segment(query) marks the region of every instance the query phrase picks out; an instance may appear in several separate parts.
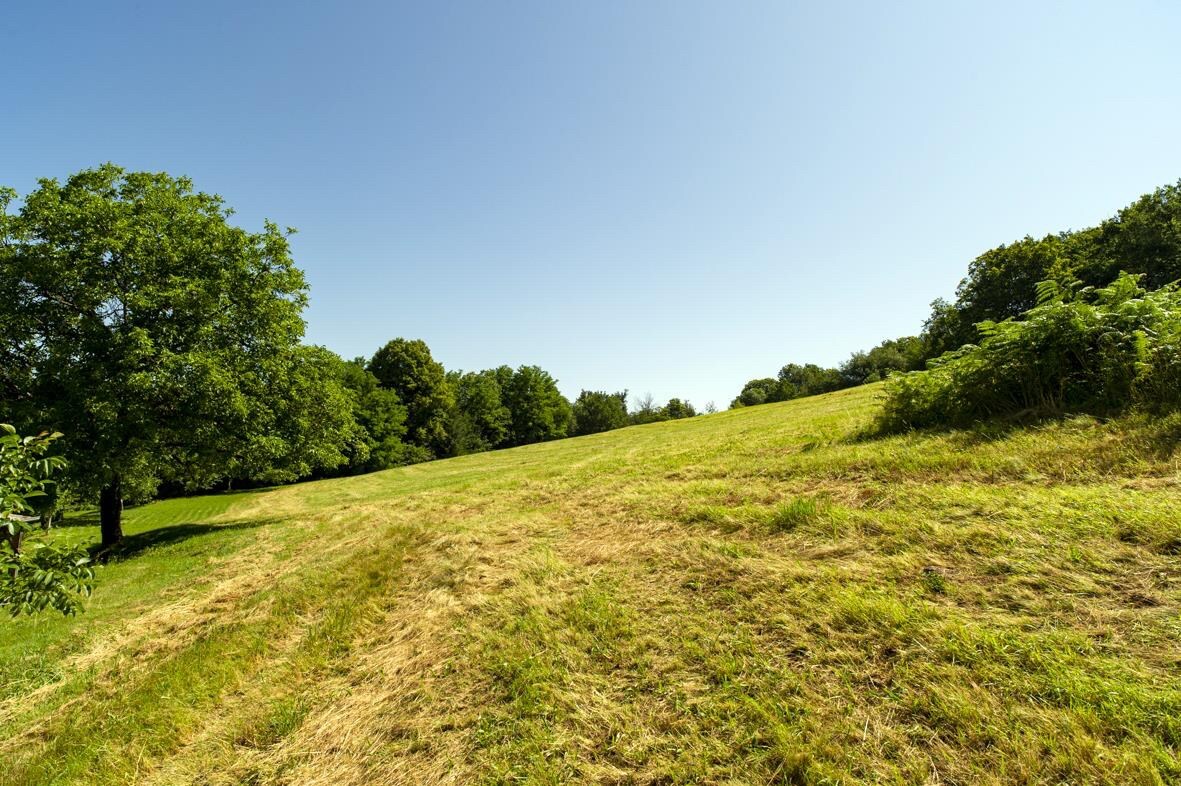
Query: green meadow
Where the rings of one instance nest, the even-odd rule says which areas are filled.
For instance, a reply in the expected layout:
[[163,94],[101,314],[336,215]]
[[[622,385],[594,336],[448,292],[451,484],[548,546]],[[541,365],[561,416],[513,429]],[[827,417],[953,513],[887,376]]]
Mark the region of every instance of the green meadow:
[[[1003,425],[882,437],[870,432],[882,387],[872,385],[808,398],[282,488],[163,501],[127,510],[121,556],[99,568],[93,595],[79,616],[18,618],[0,624],[0,783],[41,784],[782,784],[1162,784],[1181,779],[1181,417],[1068,418],[1032,426]],[[76,515],[52,535],[86,545],[99,541],[96,521]]]

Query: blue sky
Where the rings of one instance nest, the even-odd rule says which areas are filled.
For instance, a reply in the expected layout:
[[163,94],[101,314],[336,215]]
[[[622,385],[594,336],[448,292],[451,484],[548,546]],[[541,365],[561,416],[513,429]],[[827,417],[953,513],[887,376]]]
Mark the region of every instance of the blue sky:
[[393,336],[422,337],[448,369],[539,363],[573,396],[582,388],[632,391],[726,405],[748,378],[771,375],[787,361],[837,364],[854,350],[919,330],[932,299],[951,294],[973,256],[1004,241],[1093,224],[1144,192],[1181,176],[1181,6],[1171,2],[1088,3],[426,2],[45,2],[11,3],[0,20],[4,121],[0,126],[0,182],[26,193],[41,176],[61,176],[103,162],[192,176],[200,189],[223,194],[244,226],[258,228],[265,217],[298,228],[294,250],[312,285],[307,337],[346,356],[367,355]]

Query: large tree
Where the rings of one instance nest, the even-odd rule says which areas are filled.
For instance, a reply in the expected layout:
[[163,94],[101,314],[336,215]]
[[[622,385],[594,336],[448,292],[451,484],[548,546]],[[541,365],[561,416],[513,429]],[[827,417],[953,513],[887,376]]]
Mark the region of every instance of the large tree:
[[690,402],[676,398],[672,398],[662,410],[663,413],[668,420],[682,419],[696,416],[697,412]]
[[348,469],[353,472],[375,471],[422,459],[415,447],[404,444],[406,412],[395,391],[381,387],[376,377],[365,368],[366,360],[359,358],[348,362],[340,361],[337,371],[346,387],[352,393],[354,418],[363,431],[362,446],[351,453]]
[[[343,460],[342,446],[350,436],[328,427],[302,433],[299,427],[332,410],[333,391],[305,382],[316,377],[317,359],[300,350],[306,292],[304,276],[292,262],[287,233],[268,221],[257,234],[230,224],[231,212],[219,196],[194,192],[191,181],[161,173],[134,173],[106,164],[65,180],[43,179],[14,216],[0,209],[0,387],[6,417],[27,424],[44,424],[63,432],[72,485],[82,493],[98,493],[104,548],[122,540],[121,513],[124,495],[146,496],[162,481],[194,485],[284,467],[288,476],[314,465]],[[6,204],[16,195],[8,189],[0,201]]]
[[375,353],[367,367],[383,387],[395,391],[407,412],[407,437],[413,443],[430,451],[435,456],[445,455],[448,451],[447,419],[453,406],[453,396],[442,365],[433,359],[428,346],[423,341],[398,338],[389,342]]
[[731,404],[731,408],[777,402],[834,391],[845,385],[840,372],[836,369],[823,368],[811,363],[803,365],[790,363],[781,368],[776,379],[762,378],[748,381],[740,393]]
[[574,425],[573,430],[574,435],[584,435],[616,429],[629,425],[629,419],[627,409],[627,392],[608,393],[601,391],[591,391],[583,390],[573,404],[572,408]]
[[886,379],[891,372],[919,370],[923,365],[924,341],[918,336],[907,336],[896,339],[886,340],[867,352],[863,351],[855,352],[839,369],[842,386],[850,387]]
[[789,363],[779,370],[778,381],[781,388],[780,400],[784,400],[830,392],[842,388],[842,382],[839,370],[830,368],[823,368],[815,364],[801,364]]
[[748,381],[739,394],[731,403],[731,409],[745,406],[754,406],[783,400],[781,387],[779,381],[773,378],[760,378]]
[[[334,352],[318,346],[296,346],[282,363],[275,363],[264,387],[260,388],[247,383],[242,386],[248,397],[251,415],[239,449],[226,465],[229,477],[274,483],[292,482],[322,470],[331,470],[356,457],[369,455],[370,441],[357,396],[345,385],[341,372],[342,360]],[[191,480],[188,486],[198,485]]]
[[452,372],[448,374],[448,381],[454,393],[454,408],[449,424],[452,452],[457,455],[493,449],[502,445],[508,439],[511,422],[511,413],[504,403],[499,376],[496,370],[485,370],[478,372]]
[[556,380],[547,372],[537,366],[520,366],[511,376],[504,389],[504,400],[511,414],[512,431],[511,440],[513,444],[520,445],[560,438],[567,436],[571,427],[572,413],[570,404],[558,390]]

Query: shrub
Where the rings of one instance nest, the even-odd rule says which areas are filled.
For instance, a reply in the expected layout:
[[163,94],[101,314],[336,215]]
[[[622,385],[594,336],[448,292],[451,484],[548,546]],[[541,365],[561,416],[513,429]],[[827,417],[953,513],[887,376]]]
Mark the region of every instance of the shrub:
[[1038,285],[1038,305],[1026,312],[1023,319],[980,323],[981,344],[966,346],[929,362],[927,370],[891,376],[879,424],[886,431],[933,426],[960,426],[1000,416],[1030,414],[1039,416],[1076,412],[1107,413],[1137,404],[1161,410],[1181,405],[1181,289],[1175,284],[1150,292],[1139,286],[1138,277],[1123,272],[1111,285],[1098,289],[1044,282]]
[[13,616],[36,613],[51,607],[69,616],[81,608],[79,596],[89,595],[93,574],[86,551],[77,546],[52,544],[41,539],[40,524],[34,516],[36,501],[45,497],[45,488],[54,474],[66,465],[60,457],[47,455],[53,443],[61,434],[42,433],[35,436],[19,436],[11,425],[0,423],[0,609],[5,609]]

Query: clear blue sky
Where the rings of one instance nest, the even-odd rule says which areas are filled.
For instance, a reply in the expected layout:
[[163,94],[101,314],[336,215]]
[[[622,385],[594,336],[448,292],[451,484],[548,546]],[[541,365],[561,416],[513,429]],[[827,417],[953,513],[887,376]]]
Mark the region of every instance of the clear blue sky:
[[248,228],[267,218],[299,228],[294,250],[312,285],[307,337],[346,356],[367,355],[393,336],[422,337],[448,369],[538,363],[556,376],[568,396],[586,387],[728,403],[748,378],[771,375],[787,361],[837,364],[854,350],[919,329],[932,298],[950,295],[974,255],[1020,236],[1091,225],[1147,190],[1181,178],[1181,6],[1175,2],[1089,3],[490,2],[42,2],[8,3],[0,22],[4,93],[0,141],[0,182],[26,193],[40,176],[61,176],[103,162],[192,176],[200,189],[222,193]]

